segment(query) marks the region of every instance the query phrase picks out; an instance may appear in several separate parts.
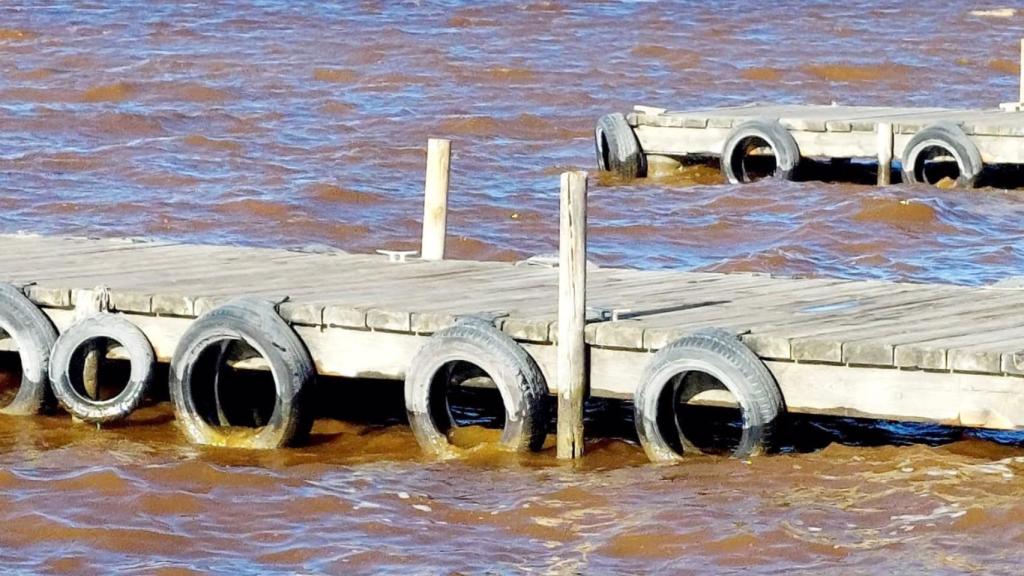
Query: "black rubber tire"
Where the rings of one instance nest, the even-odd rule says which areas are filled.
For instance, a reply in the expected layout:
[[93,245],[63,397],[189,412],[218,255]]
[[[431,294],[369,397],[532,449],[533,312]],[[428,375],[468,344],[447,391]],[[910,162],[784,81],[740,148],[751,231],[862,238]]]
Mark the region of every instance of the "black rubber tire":
[[[177,346],[170,365],[169,387],[177,418],[190,440],[199,444],[256,449],[269,449],[299,444],[307,438],[313,422],[311,401],[316,374],[314,363],[306,347],[296,333],[279,315],[270,302],[254,297],[242,297],[233,300],[201,316],[188,327]],[[218,399],[213,406],[196,404],[194,371],[204,352],[214,347],[222,347],[223,343],[230,340],[243,341],[257,351],[269,363],[276,392],[273,410],[266,423],[246,434],[224,434],[216,423],[221,407]]]
[[433,389],[434,376],[452,362],[463,361],[475,365],[485,372],[497,386],[505,407],[505,422],[500,443],[508,449],[515,451],[539,450],[544,443],[549,419],[546,399],[548,388],[543,375],[533,358],[514,340],[488,323],[480,320],[463,320],[453,326],[435,333],[413,358],[405,378],[405,403],[410,425],[418,442],[425,452],[441,458],[452,455],[447,433],[453,425],[444,390]]
[[0,330],[10,335],[17,346],[21,364],[22,377],[17,394],[10,403],[0,409],[0,413],[11,415],[30,415],[37,414],[52,405],[52,394],[49,387],[48,369],[51,350],[58,336],[57,331],[48,317],[17,288],[9,284],[0,283]]
[[647,169],[645,156],[632,128],[628,123],[624,115],[620,113],[614,113],[603,116],[598,120],[595,130],[595,147],[599,170],[613,172],[626,179],[632,179],[646,176]]
[[[680,458],[682,450],[695,448],[682,435],[675,418],[675,392],[666,397],[666,385],[678,386],[676,377],[694,370],[717,378],[732,394],[740,406],[743,420],[743,433],[732,455],[741,458],[760,453],[770,446],[774,427],[785,410],[782,394],[773,377],[761,360],[731,333],[716,329],[700,330],[676,341],[657,352],[648,364],[634,398],[635,422],[641,444],[649,458],[656,462],[673,461]],[[663,411],[670,409],[678,442],[672,442],[665,437]],[[673,403],[668,406],[664,405],[665,400]]]
[[904,150],[902,161],[902,171],[903,181],[907,183],[927,183],[924,173],[924,159],[920,156],[928,148],[939,147],[949,152],[957,162],[960,174],[957,180],[957,186],[963,188],[974,188],[978,177],[985,166],[977,147],[958,125],[950,122],[938,122],[916,133],[910,140]]
[[[156,360],[155,354],[149,340],[138,327],[122,317],[110,314],[100,314],[78,321],[63,332],[58,338],[52,350],[49,371],[50,382],[57,400],[68,412],[82,420],[95,423],[104,423],[126,418],[137,408],[152,383]],[[71,372],[73,360],[79,350],[105,338],[119,343],[127,354],[131,365],[129,380],[124,389],[114,397],[103,401],[90,398],[75,388]]]
[[770,146],[775,156],[776,166],[773,178],[784,180],[793,179],[801,159],[799,148],[791,133],[776,120],[756,119],[745,122],[734,128],[724,144],[720,163],[722,175],[731,183],[735,184],[753,181],[747,175],[743,163],[750,140],[756,138],[764,141]]

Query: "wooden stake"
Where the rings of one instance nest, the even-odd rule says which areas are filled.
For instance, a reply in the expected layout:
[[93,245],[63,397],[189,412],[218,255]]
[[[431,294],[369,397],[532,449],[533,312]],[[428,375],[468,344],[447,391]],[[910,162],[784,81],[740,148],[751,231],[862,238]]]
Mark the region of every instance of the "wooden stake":
[[443,260],[445,253],[447,210],[450,167],[450,141],[446,139],[432,139],[428,139],[426,173],[424,195],[424,215],[422,229],[421,258],[425,260]]
[[891,174],[893,155],[893,125],[890,123],[877,123],[877,130],[878,169],[877,180],[878,186],[886,186],[891,184]]
[[99,399],[100,368],[102,360],[101,354],[105,355],[106,351],[105,347],[101,347],[98,343],[93,342],[86,345],[86,352],[83,364],[83,387],[87,397],[95,400]]
[[[107,344],[96,341],[86,342],[82,371],[84,393],[93,400],[99,399],[99,384],[101,377],[101,367],[108,351]],[[102,285],[90,290],[85,289],[77,290],[73,295],[75,313],[74,317],[76,322],[94,315],[107,312],[110,308],[110,302],[109,289]]]
[[587,177],[587,172],[565,172],[561,176],[559,285],[557,363],[558,408],[557,419],[557,456],[561,459],[573,459],[582,457],[584,448],[583,409],[586,381],[586,367],[584,335],[586,298]]
[[1019,95],[1019,99],[1018,103],[1024,105],[1024,39],[1021,39],[1020,56],[1020,78]]

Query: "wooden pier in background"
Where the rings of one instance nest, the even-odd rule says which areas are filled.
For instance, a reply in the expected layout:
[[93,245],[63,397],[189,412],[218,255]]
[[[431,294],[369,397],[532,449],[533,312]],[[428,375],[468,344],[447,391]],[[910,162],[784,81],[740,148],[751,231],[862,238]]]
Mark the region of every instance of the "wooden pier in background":
[[[753,104],[713,108],[679,109],[639,106],[627,113],[611,113],[599,119],[594,133],[599,168],[630,178],[669,172],[688,162],[717,159],[725,178],[733,183],[748,182],[770,175],[785,179],[801,179],[800,161],[827,161],[842,168],[850,159],[877,163],[877,184],[890,185],[895,162],[903,182],[970,188],[985,182],[982,173],[988,168],[1024,165],[1024,70],[1022,66],[1020,99],[991,109],[959,109],[935,107],[889,107],[853,105]],[[1024,182],[1014,181],[1008,185],[1024,187]],[[1024,64],[1024,39],[1020,48]]]
[[1024,138],[1024,113],[998,109],[980,110],[829,105],[752,105],[680,111],[639,107],[626,116],[630,124],[634,127],[645,153],[668,155],[717,154],[731,129],[755,118],[771,118],[776,120],[792,134],[803,155],[811,157],[840,158],[876,158],[879,150],[877,133],[880,127],[890,130],[892,137],[890,156],[900,158],[913,135],[936,123],[947,122],[958,125],[976,144],[984,162],[992,164],[1024,164],[1024,149],[1019,138]]
[[[652,352],[697,328],[713,326],[732,330],[765,362],[780,385],[789,412],[911,420],[1000,429],[1024,428],[1024,330],[1015,312],[1024,302],[1024,290],[826,279],[778,278],[755,274],[730,274],[597,268],[588,271],[585,340],[589,355],[588,388],[594,396],[630,398]],[[332,376],[404,379],[408,363],[430,335],[464,316],[485,316],[524,347],[541,367],[552,393],[557,393],[558,269],[541,266],[495,262],[410,260],[396,263],[387,256],[133,241],[14,235],[0,237],[0,281],[26,284],[25,293],[62,329],[72,322],[80,295],[103,285],[108,292],[109,309],[139,326],[152,343],[159,361],[169,361],[182,333],[195,318],[233,296],[256,295],[280,302],[280,313],[307,345],[319,373]]]
[[[904,181],[936,184],[941,177],[927,175],[928,164],[946,160],[950,168],[942,173],[965,187],[974,187],[978,175],[987,167],[1024,164],[1024,112],[1000,109],[982,110],[825,105],[782,105],[754,104],[740,106],[676,111],[637,105],[617,127],[599,128],[597,142],[601,167],[632,177],[660,171],[670,170],[691,159],[718,157],[729,180],[735,183],[756,179],[744,176],[736,165],[756,156],[781,158],[790,154],[798,165],[800,159],[833,160],[861,159],[879,163],[878,184],[889,184],[894,160],[899,162]],[[614,157],[616,147],[608,140],[627,140],[635,137],[634,149]],[[794,177],[793,166],[786,166],[785,178]],[[743,139],[742,129],[756,129]]]

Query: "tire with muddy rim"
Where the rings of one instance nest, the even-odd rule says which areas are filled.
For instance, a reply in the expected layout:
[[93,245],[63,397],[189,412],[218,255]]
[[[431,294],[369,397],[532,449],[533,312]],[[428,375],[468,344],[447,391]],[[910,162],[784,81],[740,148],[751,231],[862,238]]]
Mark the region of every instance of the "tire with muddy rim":
[[0,413],[11,415],[30,415],[39,413],[51,405],[52,395],[49,388],[48,370],[51,350],[58,336],[57,331],[48,317],[17,288],[9,284],[0,283],[0,329],[12,338],[16,346],[20,358],[22,377],[17,391],[12,400],[0,409]]
[[645,157],[633,129],[628,123],[624,115],[620,113],[614,113],[603,116],[598,120],[595,130],[595,145],[599,170],[612,172],[626,179],[632,179],[645,176],[647,170]]
[[725,387],[739,406],[742,420],[740,436],[732,450],[733,457],[745,457],[763,452],[771,444],[773,429],[785,411],[782,395],[776,382],[761,360],[730,332],[716,329],[706,329],[684,337],[659,350],[647,365],[634,397],[635,422],[640,442],[649,458],[656,462],[675,461],[687,452],[700,451],[684,434],[678,411],[680,405],[697,394],[714,387]]
[[[768,176],[784,180],[793,179],[801,159],[799,148],[791,133],[776,120],[756,119],[745,122],[734,128],[724,143],[721,159],[721,170],[723,175],[729,182],[734,184],[751,182]],[[774,157],[774,165],[763,175],[756,174],[748,165],[755,152],[764,150],[769,149]]]
[[[904,182],[911,183],[936,184],[947,177],[955,181],[958,188],[974,188],[984,165],[977,147],[958,125],[950,122],[940,122],[929,126],[918,132],[911,138],[904,150],[902,161],[902,174]],[[930,169],[930,162],[938,158],[950,158],[955,164],[955,173],[938,169]]]
[[[170,365],[169,387],[177,418],[190,440],[200,444],[259,449],[277,448],[301,443],[308,435],[313,423],[311,400],[316,374],[314,364],[308,350],[294,331],[280,316],[272,303],[255,297],[242,297],[233,300],[201,316],[190,325],[178,343]],[[272,399],[256,407],[245,406],[234,410],[225,395],[227,360],[241,348],[261,357],[268,367],[273,381]]]
[[411,427],[418,442],[424,451],[437,457],[446,457],[452,454],[447,434],[455,425],[449,406],[448,390],[458,376],[457,367],[469,365],[476,368],[498,388],[504,408],[504,422],[500,444],[511,451],[539,450],[545,439],[548,425],[547,384],[536,362],[518,343],[489,323],[475,319],[467,319],[434,334],[413,358],[405,380],[405,403]]
[[[110,314],[100,314],[79,320],[60,335],[53,348],[49,369],[50,381],[56,398],[67,411],[82,420],[95,423],[111,422],[128,417],[138,406],[151,385],[156,361],[155,354],[149,340],[138,327],[122,317]],[[130,373],[127,384],[113,397],[105,399],[89,396],[83,374],[86,356],[90,349],[106,341],[113,342],[121,346],[127,355],[130,363]],[[105,346],[100,345],[100,350],[105,350]]]

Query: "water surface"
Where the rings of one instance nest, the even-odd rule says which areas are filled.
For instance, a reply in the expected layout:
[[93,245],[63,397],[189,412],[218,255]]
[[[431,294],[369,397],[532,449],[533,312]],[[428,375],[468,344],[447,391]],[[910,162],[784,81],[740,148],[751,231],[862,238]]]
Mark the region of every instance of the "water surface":
[[[166,4],[69,2],[9,3],[0,7],[0,230],[266,245],[327,244],[354,251],[417,246],[426,137],[453,139],[451,251],[462,258],[515,259],[556,249],[558,172],[594,168],[591,130],[598,115],[640,104],[677,108],[759,102],[991,107],[1017,96],[1017,60],[1024,16],[976,16],[965,1],[911,7],[899,2],[587,2],[344,2],[332,5],[270,1]],[[700,457],[669,468],[647,465],[631,441],[598,433],[581,471],[558,466],[548,453],[521,462],[485,451],[458,462],[423,461],[401,419],[321,420],[314,446],[264,455],[188,447],[162,404],[136,415],[130,427],[97,431],[61,416],[0,420],[0,561],[9,568],[37,572],[406,573],[480,572],[593,573],[630,572],[1017,573],[1024,450],[944,430],[932,444],[893,445],[892,426],[813,430],[823,449],[744,462]],[[714,169],[695,169],[671,178],[624,184],[606,176],[591,180],[591,256],[599,264],[982,284],[1020,274],[1024,260],[1024,195],[1002,190],[959,191],[812,182],[724,186]],[[628,405],[594,420],[624,421]],[[378,401],[400,404],[400,395],[382,394]]]

